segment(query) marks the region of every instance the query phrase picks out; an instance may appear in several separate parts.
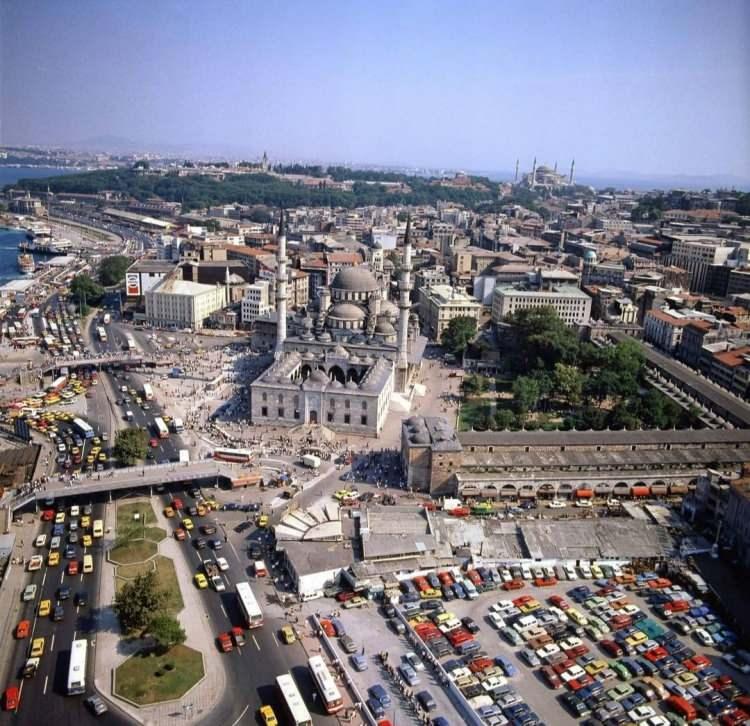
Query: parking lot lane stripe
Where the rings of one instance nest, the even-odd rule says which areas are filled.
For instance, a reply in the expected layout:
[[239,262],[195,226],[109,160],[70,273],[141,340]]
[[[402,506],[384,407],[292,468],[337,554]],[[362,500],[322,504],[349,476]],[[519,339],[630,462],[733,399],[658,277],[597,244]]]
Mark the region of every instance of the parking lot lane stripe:
[[261,649],[259,644],[254,635],[252,637],[253,641],[256,646],[257,650],[260,651]]
[[43,689],[43,695],[46,695],[47,691],[48,683],[49,676],[47,674],[45,677]]

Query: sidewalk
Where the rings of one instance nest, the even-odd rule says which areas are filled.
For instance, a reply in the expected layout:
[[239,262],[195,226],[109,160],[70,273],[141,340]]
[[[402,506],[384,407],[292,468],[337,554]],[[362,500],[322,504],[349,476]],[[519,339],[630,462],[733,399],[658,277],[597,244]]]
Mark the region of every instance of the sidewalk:
[[[106,560],[103,564],[103,573],[100,592],[101,613],[97,638],[95,683],[97,688],[106,698],[116,702],[119,707],[138,722],[150,726],[173,723],[177,712],[182,716],[183,708],[190,706],[197,722],[208,718],[215,704],[222,698],[226,685],[226,675],[224,663],[214,644],[214,636],[209,627],[210,622],[203,608],[199,591],[190,585],[193,577],[178,542],[169,536],[158,544],[158,553],[173,559],[185,607],[177,616],[187,634],[186,645],[203,654],[205,674],[204,679],[179,700],[138,708],[112,694],[113,671],[134,652],[138,650],[138,646],[125,647],[119,640],[119,624],[109,604],[113,602],[115,594],[115,566]],[[108,546],[114,541],[114,527],[116,519],[116,504],[107,505],[105,528],[110,528]],[[158,524],[169,533],[170,529],[161,513],[157,512]]]

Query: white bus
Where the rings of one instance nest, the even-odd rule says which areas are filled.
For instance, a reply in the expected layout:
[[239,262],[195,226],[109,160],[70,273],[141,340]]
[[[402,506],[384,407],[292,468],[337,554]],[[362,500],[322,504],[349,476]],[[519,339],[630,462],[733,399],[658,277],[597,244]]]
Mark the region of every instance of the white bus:
[[149,383],[143,383],[143,389],[144,397],[146,401],[152,401],[154,397],[153,389]]
[[154,420],[154,425],[159,438],[164,439],[169,437],[169,431],[166,425],[161,417],[156,417]]
[[249,583],[247,582],[237,582],[236,589],[240,607],[246,620],[248,628],[255,628],[263,626],[263,614]]
[[296,684],[291,675],[287,674],[282,674],[276,678],[277,683],[285,706],[285,709],[290,719],[289,723],[295,726],[312,726],[313,722],[309,712],[299,691]]
[[175,417],[172,422],[173,429],[176,434],[182,433],[184,430],[184,426],[182,418]]
[[67,686],[67,694],[71,695],[84,694],[86,687],[85,683],[86,673],[87,649],[88,643],[86,639],[73,640],[71,647]]
[[128,350],[133,351],[136,349],[136,345],[133,337],[131,334],[127,334],[126,337],[126,342]]
[[216,460],[226,461],[236,463],[252,463],[254,460],[254,455],[251,450],[239,449],[217,448],[213,450],[213,458]]
[[79,418],[74,418],[72,423],[74,427],[80,434],[84,439],[90,439],[94,438],[94,432],[91,426],[85,421]]
[[107,341],[107,334],[105,328],[102,326],[98,326],[97,329],[97,333],[100,341],[105,342]]
[[319,693],[327,713],[332,714],[340,710],[343,706],[343,700],[340,692],[330,672],[323,659],[320,655],[315,655],[308,659],[308,665],[317,689]]

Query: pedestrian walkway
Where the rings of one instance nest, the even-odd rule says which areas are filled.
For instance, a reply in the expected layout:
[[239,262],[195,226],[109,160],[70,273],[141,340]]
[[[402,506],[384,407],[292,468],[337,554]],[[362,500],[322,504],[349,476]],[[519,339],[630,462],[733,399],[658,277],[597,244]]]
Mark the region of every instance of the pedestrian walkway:
[[[185,608],[177,616],[187,635],[186,645],[203,654],[205,674],[204,679],[179,700],[138,708],[115,696],[112,691],[114,670],[139,648],[120,640],[118,623],[111,606],[115,596],[115,566],[108,562],[103,563],[103,574],[100,592],[101,612],[97,639],[95,684],[98,690],[107,698],[116,702],[117,706],[139,722],[148,726],[157,726],[174,723],[174,714],[191,712],[197,723],[211,723],[210,712],[223,696],[227,681],[224,663],[214,644],[214,636],[209,627],[209,620],[204,610],[199,591],[186,583],[192,582],[192,575],[178,542],[170,537],[159,542],[158,553],[173,560]],[[106,529],[110,530],[108,546],[112,546],[115,536],[116,506],[110,503],[107,507]],[[158,512],[158,525],[170,532],[166,519]]]

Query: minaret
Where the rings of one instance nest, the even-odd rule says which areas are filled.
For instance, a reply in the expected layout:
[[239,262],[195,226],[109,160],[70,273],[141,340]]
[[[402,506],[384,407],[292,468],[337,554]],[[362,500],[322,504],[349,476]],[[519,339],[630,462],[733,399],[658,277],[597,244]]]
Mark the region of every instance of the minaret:
[[410,295],[411,287],[411,251],[410,228],[410,215],[407,219],[404,244],[403,264],[399,287],[399,311],[400,309],[398,336],[398,358],[397,387],[399,391],[406,392],[408,380],[408,328],[411,305]]
[[569,180],[569,184],[573,186],[574,180],[575,159],[574,161],[574,158],[571,163]]
[[284,344],[286,338],[287,316],[287,300],[286,237],[284,225],[284,216],[283,209],[281,209],[278,239],[276,282],[276,297],[277,329],[276,344],[274,357],[277,361],[282,357]]
[[514,183],[517,183],[518,179],[519,167],[519,159],[517,159],[515,167],[515,170]]
[[534,157],[533,166],[531,175],[530,188],[534,188],[536,184],[536,157]]
[[557,173],[558,164],[556,159],[554,166],[554,173]]

